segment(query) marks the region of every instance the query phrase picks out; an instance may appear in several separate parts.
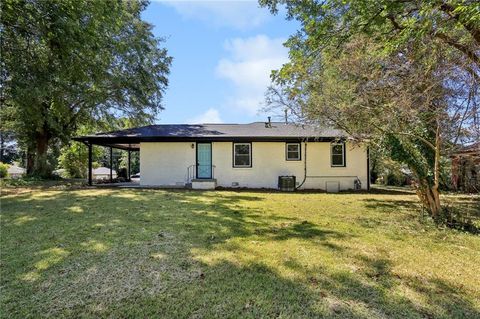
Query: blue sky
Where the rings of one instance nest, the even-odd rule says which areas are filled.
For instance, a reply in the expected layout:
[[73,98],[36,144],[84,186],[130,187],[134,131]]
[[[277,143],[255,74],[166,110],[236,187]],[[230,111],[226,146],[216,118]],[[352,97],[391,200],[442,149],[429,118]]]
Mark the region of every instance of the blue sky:
[[269,83],[270,70],[279,68],[288,58],[288,50],[281,45],[298,27],[295,22],[285,20],[284,13],[273,17],[266,8],[259,8],[258,3],[254,1],[152,1],[143,15],[144,19],[154,25],[154,35],[166,38],[165,46],[174,58],[169,79],[170,83],[164,101],[165,110],[160,113],[157,123],[246,123],[266,119],[267,114],[261,111],[265,90]]

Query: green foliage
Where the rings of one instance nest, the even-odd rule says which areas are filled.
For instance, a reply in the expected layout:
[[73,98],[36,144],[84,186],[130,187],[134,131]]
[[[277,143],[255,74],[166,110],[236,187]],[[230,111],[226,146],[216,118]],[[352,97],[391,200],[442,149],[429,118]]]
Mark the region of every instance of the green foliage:
[[[433,182],[433,178],[432,180],[433,173],[431,170],[433,165],[429,165],[425,159],[425,157],[421,153],[418,148],[420,143],[413,143],[408,140],[404,141],[397,137],[392,134],[387,134],[387,140],[385,145],[388,149],[390,153],[390,157],[394,160],[401,163],[405,163],[414,173],[417,177],[423,179],[427,179],[431,185]],[[429,149],[425,149],[426,151],[433,152],[433,150]]]
[[[140,153],[138,152],[131,152],[131,159],[130,165],[131,175],[136,174],[140,172]],[[120,162],[120,167],[125,167],[125,169],[128,165],[128,156],[127,152],[123,152]]]
[[141,14],[147,5],[146,1],[99,1],[77,0],[53,1],[26,1],[6,0],[1,2],[2,74],[2,125],[13,132],[32,157],[28,162],[29,174],[35,171],[40,175],[48,175],[50,169],[46,164],[46,154],[52,144],[66,143],[80,125],[92,125],[100,121],[109,122],[118,117],[127,117],[139,122],[151,121],[162,108],[161,103],[166,85],[171,59],[164,48],[160,47],[162,40],[154,37],[151,31],[152,26],[141,20]]
[[380,163],[377,164],[377,170],[380,176],[379,183],[383,183],[384,185],[395,186],[403,186],[408,185],[411,180],[411,174],[405,165],[399,163],[388,158],[380,159]]
[[[86,178],[88,169],[88,149],[86,145],[76,142],[72,142],[62,148],[60,153],[59,160],[59,168],[62,168],[66,170],[66,177],[73,178]],[[94,168],[99,166],[95,160],[99,158],[102,154],[102,150],[98,147],[93,147],[93,151],[92,158],[93,162],[92,165]]]
[[0,178],[4,178],[7,177],[8,173],[8,171],[9,165],[4,163],[0,162]]
[[[100,189],[38,185],[25,188],[3,188],[0,250],[2,255],[0,317],[14,319],[48,317],[57,318],[275,318],[289,319],[340,318],[399,319],[422,318],[478,318],[480,306],[479,290],[480,237],[456,230],[436,228],[430,220],[418,218],[415,194],[404,189],[400,190],[347,194],[205,191],[104,188]],[[479,215],[477,206],[480,196],[449,196],[461,211]],[[47,287],[49,293],[39,293]]]
[[[59,162],[58,167],[66,170],[67,176],[73,178],[85,178],[87,173],[88,165],[88,150],[87,146],[81,143],[71,141],[60,150]],[[117,118],[110,121],[99,121],[93,125],[82,125],[74,134],[78,136],[91,134],[97,131],[111,131],[128,128],[139,125],[146,125],[148,121],[133,120],[126,118]],[[110,167],[110,148],[101,146],[93,146],[93,150],[92,159],[94,163],[94,167],[104,166],[105,167]],[[112,152],[113,158],[113,169],[118,172],[121,167],[127,167],[128,151],[113,148]],[[139,156],[138,152],[131,152],[131,168],[133,174],[139,172]]]
[[88,155],[88,149],[84,144],[76,143],[75,142],[62,148],[60,157],[59,158],[59,167],[66,170],[66,176],[72,178],[85,178],[86,176],[88,161],[87,163]]
[[280,5],[285,5],[288,18],[297,20],[302,28],[285,43],[290,50],[290,61],[279,70],[272,73],[273,81],[281,88],[272,90],[274,96],[266,100],[271,104],[289,108],[302,121],[310,121],[342,129],[355,139],[387,150],[391,158],[408,166],[413,173],[418,183],[420,198],[433,214],[438,212],[440,204],[438,189],[442,162],[439,157],[446,154],[446,148],[459,140],[480,139],[479,114],[480,96],[478,89],[480,74],[480,3],[476,1],[349,0],[301,1],[260,0],[260,4],[268,7],[276,14]]
[[414,40],[420,43],[426,38],[437,38],[445,44],[461,52],[478,65],[480,61],[477,50],[480,43],[480,5],[478,1],[462,1],[432,0],[421,1],[387,0],[329,0],[320,2],[312,1],[259,0],[261,5],[269,7],[272,13],[278,13],[279,6],[285,6],[288,18],[298,20],[301,24],[301,31],[290,38],[287,45],[292,49],[291,54],[292,63],[281,71],[288,74],[288,68],[294,68],[297,60],[302,60],[312,56],[306,53],[304,49],[313,48],[338,47],[357,35],[361,34],[370,38],[374,41],[382,44],[381,51],[387,54],[394,52],[400,47]]
[[460,208],[456,206],[449,205],[445,205],[441,210],[439,215],[435,217],[435,222],[439,225],[454,229],[457,229],[475,234],[480,234],[480,224],[477,223],[476,216],[466,213]]

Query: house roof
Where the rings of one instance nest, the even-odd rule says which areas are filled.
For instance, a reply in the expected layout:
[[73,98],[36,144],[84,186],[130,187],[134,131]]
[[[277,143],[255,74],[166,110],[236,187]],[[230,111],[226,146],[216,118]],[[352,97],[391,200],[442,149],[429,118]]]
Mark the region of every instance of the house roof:
[[269,124],[262,122],[256,122],[247,124],[172,124],[152,125],[141,127],[77,137],[74,140],[90,143],[128,149],[138,149],[140,142],[150,142],[161,141],[165,142],[180,141],[290,141],[298,141],[306,139],[310,140],[329,141],[345,137],[347,135],[343,131],[329,128],[322,128],[312,125],[300,125],[291,123],[287,124],[280,122],[272,122]]
[[452,156],[465,155],[473,155],[480,156],[480,142],[476,142],[469,145],[461,147],[460,149],[454,152],[453,152]]
[[23,174],[27,171],[25,170],[27,169],[13,165],[9,167],[8,168],[7,170],[8,174]]
[[[110,168],[104,167],[99,167],[97,168],[92,170],[92,174],[95,175],[109,175],[110,173]],[[116,175],[116,171],[114,170],[112,170],[112,174],[115,175]]]

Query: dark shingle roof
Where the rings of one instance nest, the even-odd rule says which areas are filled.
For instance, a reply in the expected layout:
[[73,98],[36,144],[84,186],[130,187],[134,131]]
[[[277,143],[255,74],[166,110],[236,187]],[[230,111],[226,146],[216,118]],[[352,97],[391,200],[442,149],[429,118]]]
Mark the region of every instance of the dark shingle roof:
[[341,130],[333,129],[319,128],[313,125],[309,125],[287,124],[279,122],[271,122],[270,126],[263,122],[255,122],[247,124],[173,124],[151,125],[147,126],[85,136],[77,137],[73,139],[80,141],[105,144],[110,143],[134,143],[152,141],[194,141],[198,140],[219,141],[228,141],[237,140],[250,141],[299,140],[307,138],[313,140],[333,140],[347,136]]

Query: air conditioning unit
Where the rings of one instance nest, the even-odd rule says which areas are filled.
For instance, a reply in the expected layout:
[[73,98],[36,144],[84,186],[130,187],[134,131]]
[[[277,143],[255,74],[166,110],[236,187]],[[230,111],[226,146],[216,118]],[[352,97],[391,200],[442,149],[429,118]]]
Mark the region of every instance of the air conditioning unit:
[[291,191],[289,192],[295,191],[296,179],[296,177],[294,176],[279,176],[278,179],[278,186],[279,190],[284,191]]

